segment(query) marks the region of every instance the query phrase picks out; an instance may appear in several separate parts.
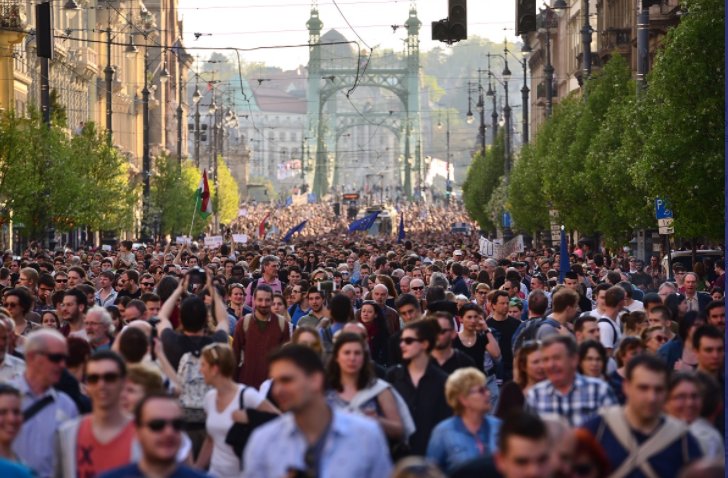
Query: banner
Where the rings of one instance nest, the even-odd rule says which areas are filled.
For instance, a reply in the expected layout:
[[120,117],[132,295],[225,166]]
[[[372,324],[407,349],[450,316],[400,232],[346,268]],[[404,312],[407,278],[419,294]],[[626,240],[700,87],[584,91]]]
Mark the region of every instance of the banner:
[[493,242],[482,236],[480,236],[479,243],[479,252],[481,256],[488,257],[493,257],[494,253],[494,246]]
[[496,248],[495,254],[495,258],[498,259],[508,258],[511,254],[524,252],[525,249],[522,235],[518,235],[504,244]]
[[191,238],[187,236],[177,236],[175,242],[179,245],[186,245],[184,244],[190,245],[192,242]]
[[215,235],[217,236],[211,236],[205,237],[204,242],[204,246],[211,249],[220,247],[223,243],[223,237],[219,235]]
[[248,238],[247,234],[233,234],[232,237],[233,241],[240,244],[245,244],[248,242]]

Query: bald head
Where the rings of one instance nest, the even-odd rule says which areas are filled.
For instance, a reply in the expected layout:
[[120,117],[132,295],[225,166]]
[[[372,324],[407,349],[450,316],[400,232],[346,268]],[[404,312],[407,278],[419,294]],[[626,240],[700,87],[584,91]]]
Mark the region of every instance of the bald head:
[[373,287],[371,294],[372,294],[372,299],[380,305],[385,305],[387,299],[389,294],[388,288],[383,284],[378,284]]

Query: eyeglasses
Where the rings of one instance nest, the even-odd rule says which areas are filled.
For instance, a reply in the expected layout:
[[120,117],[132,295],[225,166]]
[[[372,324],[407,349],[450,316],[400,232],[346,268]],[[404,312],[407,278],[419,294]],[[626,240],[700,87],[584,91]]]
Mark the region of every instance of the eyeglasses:
[[489,390],[485,385],[472,389],[468,391],[468,395],[477,394],[475,393],[483,395],[490,391]]
[[669,339],[665,336],[659,335],[655,335],[657,336],[653,336],[653,340],[654,339],[660,343],[666,343]]
[[19,303],[15,302],[7,302],[3,303],[3,306],[9,309],[14,308],[19,306]]
[[40,354],[45,356],[50,362],[55,363],[65,362],[68,359],[68,355],[63,353],[50,353],[40,352]]
[[86,376],[86,383],[90,385],[94,385],[101,381],[102,381],[108,384],[113,384],[117,382],[120,378],[120,374],[116,372],[109,372],[101,374],[90,374]]
[[403,343],[407,345],[411,345],[416,342],[422,342],[422,340],[412,337],[404,337],[400,339],[400,343]]
[[56,282],[59,283],[66,283],[69,281],[66,279],[56,279]]
[[140,285],[144,287],[154,287],[155,283],[153,282],[141,282],[141,284]]
[[163,431],[166,427],[171,426],[175,432],[179,432],[183,430],[186,424],[184,419],[180,418],[179,418],[169,420],[165,419],[153,419],[146,422],[144,426],[148,428],[152,431],[157,433]]
[[411,289],[415,291],[419,291],[424,290],[424,286],[419,286],[417,287],[411,287]]
[[482,295],[487,295],[488,291],[486,290],[480,290],[475,292],[477,293],[475,294]]

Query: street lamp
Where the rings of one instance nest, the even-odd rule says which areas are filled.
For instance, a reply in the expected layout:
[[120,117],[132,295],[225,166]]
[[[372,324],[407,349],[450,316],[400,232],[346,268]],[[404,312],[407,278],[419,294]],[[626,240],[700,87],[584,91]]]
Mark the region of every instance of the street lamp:
[[125,53],[126,57],[130,59],[135,57],[139,50],[138,49],[134,42],[133,36],[134,35],[130,33],[129,37],[129,41],[125,49]]
[[552,8],[544,3],[545,13],[545,24],[546,46],[546,64],[544,68],[546,87],[546,116],[551,117],[553,106],[553,89],[554,69],[551,60],[551,43],[550,39],[554,16],[559,17],[563,14],[568,6],[564,0],[557,0]]
[[493,77],[491,69],[490,60],[492,55],[489,53],[487,54],[488,62],[488,89],[485,96],[492,97],[493,109],[491,116],[492,120],[492,144],[495,144],[496,140],[498,125],[498,117],[495,92],[493,88],[492,81]]
[[67,0],[65,3],[63,8],[66,14],[68,19],[72,21],[81,9],[78,3],[74,0]]
[[[447,170],[446,175],[446,207],[450,208],[449,207],[452,188],[450,174],[450,131],[449,112],[448,108],[446,119],[446,152],[447,156],[446,161],[446,166]],[[442,130],[443,126],[442,122],[438,119],[438,129]]]
[[[528,144],[529,140],[529,96],[530,90],[527,85],[527,74],[528,60],[532,50],[528,43],[528,39],[526,35],[522,35],[524,43],[521,49],[521,63],[523,71],[523,85],[521,89],[522,99],[522,140],[523,144]],[[506,52],[515,58],[515,56],[507,49]]]
[[504,54],[503,58],[504,62],[504,70],[502,71],[502,75],[504,83],[505,99],[505,104],[503,109],[504,113],[506,131],[505,132],[506,141],[504,170],[506,181],[507,182],[509,178],[510,170],[511,144],[511,108],[509,104],[509,98],[508,83],[512,74],[508,66],[507,56],[508,52],[507,45],[507,41],[504,41]]
[[199,168],[200,164],[200,117],[199,104],[202,97],[197,84],[197,76],[196,79],[196,83],[195,90],[192,96],[192,100],[195,106],[195,111],[194,120],[195,124],[194,139],[194,152],[196,167]]

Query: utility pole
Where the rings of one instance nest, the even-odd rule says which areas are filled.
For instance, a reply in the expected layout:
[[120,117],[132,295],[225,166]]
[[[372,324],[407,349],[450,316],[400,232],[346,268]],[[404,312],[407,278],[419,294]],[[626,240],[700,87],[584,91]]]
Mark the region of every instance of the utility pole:
[[105,94],[106,102],[106,131],[109,145],[113,144],[112,118],[113,114],[112,95],[112,86],[114,70],[111,64],[111,48],[112,44],[111,31],[111,27],[109,24],[106,31],[106,47],[107,63],[104,70],[105,78],[105,86],[106,90]]
[[177,156],[180,170],[181,172],[182,160],[182,139],[183,127],[182,123],[183,113],[183,89],[181,68],[182,66],[182,61],[178,50],[177,55],[177,77],[178,99],[178,104],[176,112],[177,116]]
[[637,89],[637,94],[640,95],[647,89],[646,77],[649,67],[649,9],[644,0],[637,0],[637,7],[638,11],[637,18],[637,71],[636,75]]
[[581,7],[583,23],[581,30],[583,51],[582,54],[582,85],[585,86],[587,81],[591,75],[591,52],[592,30],[589,19],[589,0],[581,0]]
[[143,76],[144,74],[144,85],[142,91],[143,119],[143,153],[142,168],[143,180],[142,235],[142,241],[150,240],[150,232],[149,228],[150,224],[150,179],[151,171],[149,137],[149,91],[147,78],[148,66],[148,47],[145,47]]

